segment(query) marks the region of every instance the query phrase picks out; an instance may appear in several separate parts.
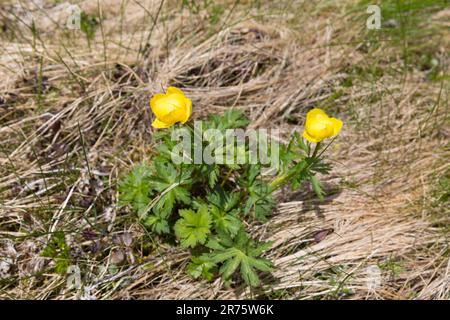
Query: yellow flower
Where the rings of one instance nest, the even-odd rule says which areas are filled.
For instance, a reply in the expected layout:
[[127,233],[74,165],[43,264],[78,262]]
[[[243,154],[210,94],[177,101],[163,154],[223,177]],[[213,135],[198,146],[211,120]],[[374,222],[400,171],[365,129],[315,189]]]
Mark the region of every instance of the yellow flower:
[[305,129],[303,133],[303,137],[309,141],[314,143],[318,143],[324,139],[332,137],[337,135],[340,131],[343,125],[342,121],[338,119],[330,117],[322,110],[317,108],[314,108],[308,112],[306,118]]
[[169,87],[165,94],[158,93],[153,96],[150,101],[150,106],[157,119],[152,124],[153,127],[158,128],[169,128],[178,122],[185,123],[190,117],[192,113],[192,101],[186,97],[180,89],[173,87]]

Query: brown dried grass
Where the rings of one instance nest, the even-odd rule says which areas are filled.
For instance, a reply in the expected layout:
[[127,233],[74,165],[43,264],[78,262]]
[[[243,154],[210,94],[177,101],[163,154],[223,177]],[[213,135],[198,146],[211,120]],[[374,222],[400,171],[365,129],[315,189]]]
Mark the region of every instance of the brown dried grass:
[[[401,82],[388,72],[371,84],[357,80],[350,88],[342,85],[349,67],[372,62],[356,43],[362,35],[353,18],[343,14],[352,2],[336,11],[324,6],[304,5],[296,17],[304,22],[300,28],[292,24],[293,18],[284,10],[267,5],[259,11],[245,4],[234,8],[231,2],[215,33],[208,28],[208,13],[203,10],[195,15],[168,0],[159,13],[159,1],[129,2],[122,16],[119,1],[101,1],[102,32],[98,31],[90,51],[82,37],[73,37],[63,43],[63,28],[54,27],[64,22],[65,16],[52,6],[36,12],[44,18],[39,19],[40,39],[33,43],[31,35],[17,20],[18,7],[2,9],[2,16],[22,30],[24,38],[3,42],[0,53],[1,96],[0,123],[2,150],[0,157],[0,237],[3,260],[12,263],[0,288],[0,298],[69,299],[82,297],[85,293],[66,289],[66,277],[46,272],[53,262],[39,255],[52,231],[65,230],[67,240],[84,273],[83,283],[97,299],[230,299],[256,297],[295,299],[327,298],[378,299],[449,299],[449,278],[448,235],[441,230],[448,225],[448,205],[433,206],[433,182],[448,171],[448,86],[426,81],[422,70],[412,70]],[[278,268],[260,289],[251,292],[242,288],[227,288],[218,280],[210,284],[190,279],[183,270],[188,261],[188,253],[164,244],[149,252],[143,247],[151,240],[128,211],[117,208],[116,179],[135,163],[151,156],[152,148],[148,97],[171,84],[185,87],[195,106],[194,117],[200,117],[232,107],[245,109],[252,120],[252,127],[280,127],[287,136],[294,130],[300,130],[305,112],[315,105],[329,105],[328,110],[344,118],[346,127],[329,154],[334,164],[334,171],[325,181],[330,195],[324,203],[317,202],[308,189],[295,193],[279,193],[279,206],[268,224],[251,226],[254,236],[275,241],[269,255]],[[126,250],[114,240],[125,232],[132,235],[134,246],[127,249],[128,260],[115,275],[108,272],[113,250]],[[401,62],[392,48],[386,46],[374,53],[384,69],[401,69]],[[380,285],[374,289],[367,285],[367,267],[382,265]],[[93,225],[105,231],[94,240],[83,238],[82,231],[91,230]],[[90,0],[80,4],[87,13],[98,12]],[[332,46],[327,38],[327,25],[333,26]],[[254,19],[255,14],[270,13],[266,18]],[[148,41],[150,51],[138,54]],[[41,62],[44,80],[39,78]],[[448,43],[443,43],[440,50],[448,49]],[[125,27],[118,27],[121,18]]]

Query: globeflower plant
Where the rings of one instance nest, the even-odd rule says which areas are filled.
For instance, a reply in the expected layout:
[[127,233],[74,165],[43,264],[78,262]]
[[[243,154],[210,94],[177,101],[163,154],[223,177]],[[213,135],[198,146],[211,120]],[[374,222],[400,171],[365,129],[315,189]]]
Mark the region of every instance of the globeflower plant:
[[[289,187],[293,190],[310,186],[320,200],[324,198],[326,192],[317,176],[329,174],[331,167],[322,157],[328,145],[322,145],[322,140],[337,136],[343,127],[342,121],[328,116],[323,110],[316,108],[307,113],[303,134],[294,133],[286,145],[259,132],[251,132],[239,140],[241,134],[229,135],[234,132],[244,132],[250,122],[241,110],[231,108],[222,115],[211,115],[199,125],[188,123],[192,113],[192,102],[181,89],[169,87],[165,93],[157,93],[150,99],[150,107],[156,119],[151,124],[157,129],[154,134],[154,153],[150,161],[137,164],[119,183],[119,202],[121,206],[129,206],[136,214],[136,218],[145,231],[157,236],[160,241],[173,241],[191,253],[191,260],[185,270],[194,278],[212,282],[219,275],[225,284],[231,286],[243,283],[252,287],[260,286],[262,277],[273,271],[275,267],[272,261],[267,258],[267,252],[271,246],[271,241],[261,242],[254,239],[248,231],[248,225],[267,223],[276,208],[276,196],[280,189]],[[270,163],[252,160],[253,146],[263,146],[268,144],[269,138],[272,148],[262,150],[267,153],[262,156],[272,159]],[[224,159],[226,154],[227,161],[205,162],[193,162],[191,153],[214,153],[214,159]],[[180,129],[186,139],[181,149],[179,139],[174,139],[174,133]],[[184,161],[175,161],[174,155],[182,152]]]

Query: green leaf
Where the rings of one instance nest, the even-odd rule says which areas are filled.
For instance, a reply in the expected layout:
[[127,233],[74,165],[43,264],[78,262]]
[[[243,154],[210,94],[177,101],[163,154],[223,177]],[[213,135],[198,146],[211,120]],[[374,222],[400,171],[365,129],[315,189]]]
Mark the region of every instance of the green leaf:
[[153,214],[148,216],[144,222],[144,225],[150,228],[152,231],[158,233],[156,234],[170,233],[170,229],[169,224],[167,220],[163,215],[159,214]]
[[247,191],[248,195],[244,205],[243,211],[245,215],[253,214],[253,217],[262,222],[266,222],[268,217],[272,212],[275,206],[275,202],[271,194],[271,190],[269,184],[261,179],[257,179],[261,174],[261,169],[259,165],[250,165],[244,178],[239,179],[239,185]]
[[242,223],[238,216],[239,210],[233,210],[239,202],[240,198],[240,194],[235,192],[233,193],[227,194],[222,191],[221,193],[217,192],[211,194],[206,197],[210,205],[210,211],[213,221],[215,230],[218,232],[224,232],[229,234],[232,236],[236,235],[238,231],[242,228]]
[[248,177],[248,181],[250,185],[254,184],[256,179],[261,173],[261,169],[259,165],[251,165],[249,166]]
[[215,165],[216,166],[208,166],[208,176],[209,180],[208,180],[210,188],[214,188],[218,181],[218,176],[219,178],[220,172],[219,167]]
[[309,179],[310,173],[309,169],[307,169],[311,166],[311,162],[312,158],[305,158],[300,161],[293,167],[288,171],[288,176],[290,176],[291,187],[293,191],[294,190],[298,189],[302,184],[305,181]]
[[192,181],[190,178],[192,171],[192,169],[182,166],[179,171],[170,163],[163,163],[159,161],[154,161],[153,173],[150,178],[150,186],[159,193],[159,198],[154,208],[154,212],[159,213],[171,213],[174,207],[175,203],[180,203],[189,204],[191,201],[190,193],[188,189]]
[[286,172],[288,171],[305,157],[304,152],[301,147],[296,149],[294,143],[295,135],[291,140],[288,146],[286,146],[282,144],[279,145],[279,161],[280,161],[279,165],[282,172]]
[[331,170],[331,166],[327,163],[323,162],[322,159],[315,159],[315,161],[312,161],[312,163],[310,167],[310,171],[315,173],[328,174]]
[[242,228],[233,240],[228,234],[220,234],[219,236],[213,237],[207,242],[207,247],[214,250],[210,253],[202,255],[202,259],[213,264],[217,264],[222,263],[219,272],[225,280],[229,280],[239,267],[242,278],[247,284],[254,287],[260,285],[260,280],[255,270],[266,272],[270,272],[274,269],[272,263],[267,259],[259,257],[262,252],[268,249],[271,243],[256,243]]
[[65,234],[61,231],[56,231],[52,236],[50,240],[46,246],[41,253],[41,256],[45,257],[52,258],[55,263],[55,272],[64,275],[66,273],[71,261],[70,248],[67,244],[65,238]]
[[151,192],[150,177],[151,169],[148,165],[144,164],[140,164],[133,169],[128,175],[123,178],[121,182],[119,182],[119,205],[122,206],[127,205],[131,205],[141,218],[145,211],[151,200],[150,198]]
[[244,214],[249,215],[247,214],[253,213],[253,215],[258,221],[265,222],[268,220],[268,216],[271,214],[275,207],[276,203],[271,194],[269,186],[266,182],[262,181],[256,181],[248,188],[249,196],[244,207]]
[[213,280],[214,275],[212,271],[215,267],[215,264],[212,263],[204,260],[200,257],[192,256],[191,261],[188,266],[188,274],[192,276],[195,280],[196,279],[201,277],[209,281]]
[[175,233],[180,240],[183,247],[194,247],[199,244],[204,244],[210,231],[211,219],[207,206],[203,206],[196,212],[187,209],[179,211],[181,217],[176,223],[174,227]]
[[438,185],[436,189],[437,189],[435,193],[438,198],[438,201],[445,203],[449,201],[450,197],[450,177],[446,177],[445,175],[441,177],[440,177],[438,181]]
[[99,23],[95,17],[91,16],[90,16],[83,11],[80,16],[80,28],[83,33],[85,33],[86,36],[89,41],[93,39],[95,35],[96,30]]
[[318,178],[314,175],[310,177],[310,181],[312,185],[313,189],[320,200],[322,201],[324,200],[325,190],[324,192],[321,182],[317,179]]
[[227,129],[244,128],[250,123],[247,117],[245,116],[243,111],[238,109],[230,108],[221,116],[217,115],[210,115],[211,123],[211,127],[224,131]]
[[310,146],[304,138],[300,136],[299,132],[295,132],[294,134],[294,138],[297,142],[298,147],[302,150],[307,154],[311,153],[310,152]]
[[223,211],[228,212],[232,210],[236,207],[240,200],[241,196],[241,194],[237,192],[233,192],[227,193],[221,189],[219,189],[219,190],[213,193],[207,195],[207,201],[211,204],[220,209]]
[[55,259],[56,264],[55,267],[55,272],[59,274],[64,275],[67,273],[68,268],[70,265],[70,259],[67,257],[59,257]]
[[237,211],[233,211],[229,213],[223,211],[216,207],[211,207],[211,214],[213,219],[215,230],[219,232],[224,232],[228,233],[233,236],[237,234],[238,231],[242,228],[242,224],[241,220],[237,216]]

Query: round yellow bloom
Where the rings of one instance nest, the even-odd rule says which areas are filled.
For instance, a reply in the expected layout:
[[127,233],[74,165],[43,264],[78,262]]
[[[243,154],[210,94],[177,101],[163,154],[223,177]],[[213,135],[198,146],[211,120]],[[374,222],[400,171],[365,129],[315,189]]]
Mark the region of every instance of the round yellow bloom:
[[303,133],[303,137],[309,141],[314,143],[318,143],[324,139],[332,137],[337,135],[340,131],[343,125],[342,121],[338,119],[330,117],[322,110],[317,108],[314,108],[308,112],[306,118],[305,129]]
[[150,101],[150,106],[157,119],[151,124],[155,128],[169,128],[178,122],[185,123],[190,117],[192,113],[192,101],[184,95],[183,91],[174,87],[169,87],[165,94],[159,93],[153,96]]

